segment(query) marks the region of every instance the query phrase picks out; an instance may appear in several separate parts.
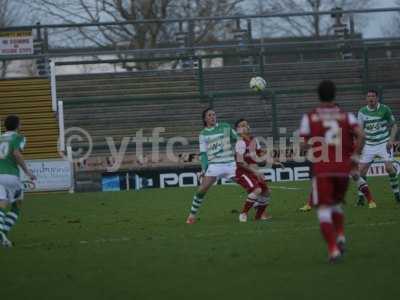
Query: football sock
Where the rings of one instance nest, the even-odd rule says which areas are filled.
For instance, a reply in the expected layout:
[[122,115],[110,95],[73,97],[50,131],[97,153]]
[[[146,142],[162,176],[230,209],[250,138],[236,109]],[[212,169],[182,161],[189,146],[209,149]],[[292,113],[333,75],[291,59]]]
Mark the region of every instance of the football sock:
[[248,213],[249,210],[253,207],[255,200],[254,200],[247,198],[244,205],[242,209],[242,213]]
[[358,198],[357,205],[364,205],[365,199],[364,194],[360,191],[358,189]]
[[19,217],[20,211],[20,210],[15,202],[14,204],[13,202],[11,210],[6,214],[4,228],[4,230],[7,234],[11,229],[16,223]]
[[248,194],[247,198],[242,210],[242,213],[248,213],[249,210],[256,204],[257,196],[255,193],[252,193]]
[[263,203],[267,205],[267,206],[269,205],[271,201],[271,197],[269,196],[261,196],[258,198],[258,202],[261,203]]
[[366,178],[360,177],[359,178],[356,183],[357,183],[359,199],[361,197],[365,197],[369,203],[373,202],[374,200],[370,191],[367,183],[365,179]]
[[258,220],[259,220],[266,209],[270,201],[270,197],[264,196],[260,196],[258,199],[256,208],[256,212],[255,219]]
[[253,207],[256,208],[259,206],[266,205],[268,206],[271,200],[271,197],[269,196],[265,196],[262,195],[258,196],[255,203]]
[[391,173],[393,174],[389,174],[390,184],[393,192],[397,197],[400,192],[399,187],[399,182],[398,177],[396,173]]
[[267,205],[261,205],[257,207],[255,218],[257,220],[259,220],[266,209]]
[[198,211],[202,204],[204,199],[205,193],[197,192],[194,196],[192,201],[192,205],[190,210],[191,214],[195,215]]
[[4,229],[5,224],[5,220],[6,216],[5,211],[3,208],[0,208],[0,232],[6,233],[5,232],[5,227]]
[[345,242],[344,227],[344,216],[342,207],[339,205],[337,205],[332,208],[332,219],[335,229],[337,236],[337,240],[340,241]]
[[339,251],[337,246],[336,237],[335,226],[334,228],[332,217],[332,212],[331,208],[327,207],[329,208],[318,208],[318,216],[320,224],[320,228],[322,235],[324,238],[328,246],[328,250],[330,256],[334,253]]

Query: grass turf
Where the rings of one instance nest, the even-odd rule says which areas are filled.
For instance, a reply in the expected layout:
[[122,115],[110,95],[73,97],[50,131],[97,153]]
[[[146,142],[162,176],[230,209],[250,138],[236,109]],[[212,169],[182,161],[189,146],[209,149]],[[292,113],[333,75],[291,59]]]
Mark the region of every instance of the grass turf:
[[270,211],[273,216],[271,221],[260,223],[249,222],[245,224],[238,223],[236,211],[240,209],[245,193],[237,186],[218,186],[211,190],[201,210],[199,223],[191,226],[184,223],[194,190],[190,188],[175,188],[134,192],[27,195],[21,220],[9,237],[16,243],[13,249],[0,249],[1,299],[232,299],[253,299],[260,298],[292,299],[397,299],[400,289],[397,282],[400,277],[400,248],[399,219],[400,207],[393,201],[387,178],[372,178],[369,183],[378,203],[378,209],[354,208],[356,193],[353,185],[347,196],[346,221],[349,250],[343,262],[337,265],[328,265],[326,249],[319,232],[318,224],[314,213],[299,213],[298,208],[306,201],[310,186],[309,182],[271,184],[273,195]]

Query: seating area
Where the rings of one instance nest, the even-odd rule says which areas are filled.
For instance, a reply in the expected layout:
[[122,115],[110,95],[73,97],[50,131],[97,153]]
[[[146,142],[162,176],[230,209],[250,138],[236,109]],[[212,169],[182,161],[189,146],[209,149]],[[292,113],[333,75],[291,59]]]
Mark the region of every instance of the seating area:
[[369,60],[369,66],[368,70],[369,76],[369,80],[372,84],[383,86],[383,87],[397,84],[399,83],[400,63],[400,58],[377,58]]
[[[276,93],[278,127],[285,127],[289,136],[296,130],[302,114],[312,108],[317,102],[315,89],[321,79],[331,79],[335,81],[340,89],[342,85],[362,85],[362,62],[358,60],[350,60],[348,61],[331,61],[296,63],[285,63],[265,65],[264,76],[268,83],[270,89]],[[226,119],[231,122],[241,117],[249,118],[254,128],[254,134],[260,136],[267,137],[272,135],[272,117],[271,94],[264,99],[257,97],[228,97],[215,101],[217,111]],[[259,72],[258,66],[237,66],[204,70],[207,91],[211,91],[243,89],[248,89],[248,84],[251,77],[256,76]],[[338,98],[345,102],[344,107],[354,111],[361,105],[363,97],[361,91],[339,93]]]
[[[165,151],[167,138],[180,136],[188,141],[187,145],[175,147],[176,152],[182,158],[190,155],[191,159],[182,159],[181,163],[197,163],[197,157],[192,158],[198,149],[197,136],[202,124],[200,117],[202,110],[209,106],[210,102],[200,98],[196,70],[171,70],[153,72],[133,72],[106,74],[68,75],[57,77],[57,92],[59,100],[64,101],[65,113],[65,128],[76,126],[83,128],[92,136],[94,144],[92,156],[89,160],[78,167],[83,170],[89,169],[104,170],[110,165],[110,151],[106,137],[112,138],[118,150],[124,137],[130,138],[127,149],[130,159],[126,159],[123,164],[127,168],[149,168],[159,166],[176,166],[177,162],[168,161]],[[338,85],[338,101],[345,109],[356,113],[361,106],[365,105],[363,60],[349,60],[294,63],[284,63],[265,65],[264,75],[268,82],[270,91],[274,91],[276,95],[277,123],[279,128],[287,128],[283,135],[290,136],[297,129],[301,115],[318,103],[315,89],[320,79],[333,79]],[[270,92],[264,97],[250,93],[245,95],[243,91],[248,90],[249,79],[259,73],[259,66],[235,66],[204,69],[205,92],[210,95],[224,91],[241,92],[238,96],[217,96],[212,99],[212,104],[220,119],[232,124],[239,118],[249,119],[255,136],[272,137],[272,97]],[[396,76],[399,72],[397,59],[375,59],[370,61],[369,74],[368,78],[371,85],[396,84]],[[134,155],[138,146],[132,139],[142,132],[144,139],[144,156],[150,156],[153,145],[152,141],[153,129],[160,127],[165,130],[159,134],[165,140],[160,140],[160,161]],[[383,101],[392,106],[394,112],[400,117],[399,87],[386,85]],[[86,142],[76,142],[73,146],[78,149],[87,147]]]
[[[382,102],[389,105],[398,122],[399,127],[400,115],[400,80],[399,82],[400,74],[400,57],[396,57],[394,58],[378,58],[370,59],[369,64],[368,74],[368,78],[370,85],[383,90]],[[400,132],[398,132],[398,140],[400,140]]]
[[[21,119],[21,133],[27,138],[27,146],[24,155],[26,159],[38,159],[59,158],[57,147],[58,137],[59,136],[57,120],[52,110],[50,83],[49,79],[42,79],[36,78],[34,79],[27,79],[5,80],[0,81],[0,119],[3,121],[6,116],[12,114],[18,115]],[[1,132],[4,132],[4,127]]]
[[[142,136],[145,154],[151,151],[153,143],[152,138],[156,131],[160,128],[160,153],[165,152],[166,139],[174,137],[181,137],[187,139],[188,145],[184,147],[184,151],[193,151],[196,146],[198,129],[202,127],[201,112],[208,106],[207,102],[202,102],[199,98],[197,83],[193,71],[172,72],[168,71],[155,72],[104,74],[69,76],[57,76],[57,88],[58,98],[64,102],[65,118],[65,128],[80,127],[89,133],[93,140],[93,161],[89,160],[87,164],[95,164],[99,161],[98,157],[103,157],[106,165],[110,150],[106,138],[112,138],[119,150],[124,138],[129,140],[127,152],[131,154],[136,152],[137,145],[133,138]],[[73,143],[73,148],[87,148],[87,142]],[[137,166],[141,167],[144,157],[137,157]],[[176,151],[183,151],[177,144]]]
[[[275,90],[300,88],[305,89],[310,88],[312,90],[321,79],[332,79],[339,85],[343,84],[347,85],[356,84],[361,84],[362,80],[363,62],[360,60],[344,60],[342,61],[330,61],[283,63],[268,64],[264,66],[264,78],[268,81],[269,87]],[[205,69],[204,74],[207,90],[216,91],[223,89],[229,89],[231,85],[236,88],[247,89],[249,80],[252,76],[259,75],[260,72],[258,64],[254,66],[236,66]]]
[[[103,97],[110,96],[116,98],[120,96],[150,97],[169,96],[177,96],[177,95],[190,97],[199,95],[197,94],[196,72],[189,70],[171,71],[168,70],[164,71],[150,71],[132,72],[76,75],[65,75],[57,76],[57,90],[60,96],[65,102],[89,97]],[[84,102],[88,101],[86,98]]]

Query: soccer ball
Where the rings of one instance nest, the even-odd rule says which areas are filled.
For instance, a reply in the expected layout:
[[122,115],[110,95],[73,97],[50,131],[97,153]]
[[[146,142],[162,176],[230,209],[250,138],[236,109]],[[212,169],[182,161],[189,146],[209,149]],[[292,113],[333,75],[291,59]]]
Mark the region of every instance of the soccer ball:
[[258,92],[262,91],[267,87],[267,83],[266,82],[262,77],[257,76],[252,78],[251,79],[249,85],[251,89]]

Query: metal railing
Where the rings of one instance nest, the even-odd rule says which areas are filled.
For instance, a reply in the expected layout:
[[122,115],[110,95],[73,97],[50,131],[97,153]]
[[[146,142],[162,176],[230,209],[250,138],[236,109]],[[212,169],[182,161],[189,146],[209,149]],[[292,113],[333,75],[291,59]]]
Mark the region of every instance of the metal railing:
[[[391,7],[389,8],[359,9],[352,9],[348,10],[336,9],[325,11],[295,12],[291,13],[273,13],[253,15],[215,16],[208,17],[188,18],[153,19],[139,20],[133,20],[118,22],[75,23],[67,24],[38,24],[27,26],[17,26],[0,28],[0,32],[11,31],[31,30],[35,32],[36,40],[43,43],[42,54],[47,54],[43,56],[31,56],[32,59],[46,58],[51,57],[61,57],[105,54],[103,55],[115,54],[128,55],[158,53],[162,52],[208,50],[224,49],[225,45],[217,45],[223,43],[223,41],[215,42],[211,45],[195,43],[196,34],[194,25],[198,23],[211,22],[219,22],[234,21],[236,24],[236,30],[242,30],[246,32],[247,38],[241,40],[242,46],[254,46],[254,29],[252,25],[253,21],[279,18],[317,16],[330,16],[334,19],[336,15],[345,15],[370,14],[394,12],[400,12],[400,7]],[[134,27],[145,24],[175,24],[177,29],[177,34],[185,33],[189,37],[184,46],[180,45],[175,45],[171,47],[170,39],[165,47],[155,47],[155,49],[127,49],[123,50],[118,46],[114,46],[106,43],[101,51],[90,49],[83,50],[76,47],[60,48],[49,44],[52,34],[60,34],[55,32],[48,31],[54,29],[67,30],[78,30],[77,35],[82,30],[89,29],[95,27],[105,30],[109,27],[130,25]],[[268,44],[259,43],[258,47],[286,47],[285,43],[266,43]],[[24,59],[24,56],[3,56],[1,60],[10,59]],[[241,28],[241,20],[247,21],[245,28]],[[330,41],[333,43],[339,43],[344,41],[340,40]],[[237,46],[238,41],[234,39],[232,42]],[[182,24],[188,24],[184,27]]]
[[135,20],[116,22],[79,23],[67,24],[39,24],[27,26],[15,26],[4,28],[0,28],[0,32],[10,30],[26,30],[52,28],[76,28],[105,26],[150,24],[153,23],[157,24],[164,23],[200,22],[212,21],[245,20],[275,18],[298,17],[331,15],[340,14],[346,15],[347,14],[368,14],[373,13],[396,12],[400,12],[400,7],[389,7],[385,8],[359,9],[351,9],[345,10],[339,9],[335,9],[324,11],[295,12],[291,13],[273,13],[250,15],[241,14],[232,16],[217,16],[203,17],[181,18],[153,19]]

